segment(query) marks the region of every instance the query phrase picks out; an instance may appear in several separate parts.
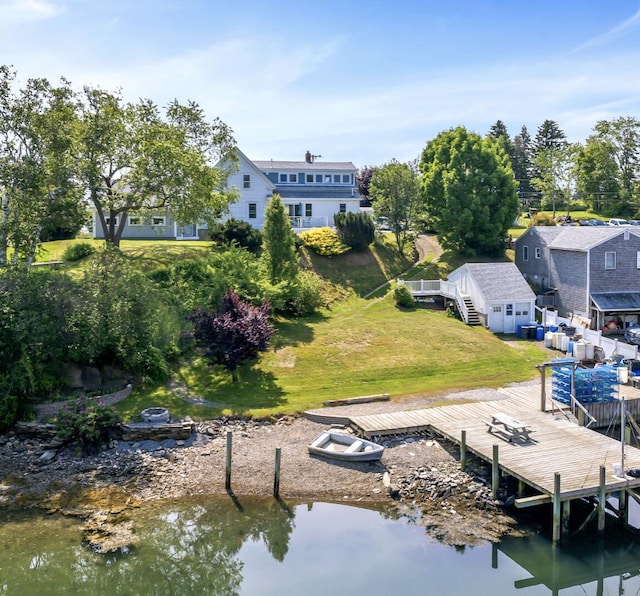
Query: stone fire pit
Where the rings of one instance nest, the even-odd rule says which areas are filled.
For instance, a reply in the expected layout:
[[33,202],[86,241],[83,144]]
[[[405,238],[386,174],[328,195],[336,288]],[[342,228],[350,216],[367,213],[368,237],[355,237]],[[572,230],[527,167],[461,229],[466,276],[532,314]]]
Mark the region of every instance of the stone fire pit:
[[143,422],[150,423],[165,423],[169,421],[170,417],[168,410],[166,408],[158,407],[154,407],[146,409],[141,412],[141,417]]

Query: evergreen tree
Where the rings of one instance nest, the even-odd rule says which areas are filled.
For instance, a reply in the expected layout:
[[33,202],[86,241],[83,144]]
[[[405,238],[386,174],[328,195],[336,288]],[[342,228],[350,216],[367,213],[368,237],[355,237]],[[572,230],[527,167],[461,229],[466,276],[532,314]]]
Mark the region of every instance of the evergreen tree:
[[544,150],[559,148],[566,144],[566,134],[560,128],[557,122],[547,119],[538,127],[535,139],[533,145],[533,151],[536,157]]
[[295,235],[291,228],[291,225],[279,195],[275,194],[268,202],[265,212],[265,223],[262,231],[263,235],[263,251],[262,258],[269,280],[274,284],[281,282],[289,282],[294,280],[298,271],[297,255],[295,241]]
[[514,157],[511,161],[515,179],[518,184],[517,192],[523,207],[529,207],[535,201],[539,200],[539,194],[534,188],[531,183],[531,179],[533,171],[532,156],[532,141],[530,135],[526,126],[522,126],[521,132],[514,137]]
[[368,213],[361,212],[357,213],[350,212],[348,213],[338,213],[334,215],[334,222],[339,239],[346,245],[356,250],[364,250],[375,241],[375,226],[373,221]]

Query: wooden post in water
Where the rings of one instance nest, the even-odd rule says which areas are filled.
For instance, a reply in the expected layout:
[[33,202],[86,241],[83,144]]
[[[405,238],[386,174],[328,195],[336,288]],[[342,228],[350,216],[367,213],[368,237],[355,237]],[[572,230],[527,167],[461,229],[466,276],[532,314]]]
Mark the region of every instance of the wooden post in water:
[[570,512],[571,508],[571,500],[566,501],[562,502],[562,508],[561,531],[561,535],[564,539],[564,537],[568,536],[569,532]]
[[500,473],[499,466],[499,447],[496,443],[493,446],[492,471],[492,496],[495,500],[497,497],[499,486]]
[[555,545],[559,542],[561,534],[561,502],[560,498],[561,480],[560,474],[557,471],[554,475],[553,513],[552,543]]
[[232,432],[228,430],[227,435],[226,453],[225,472],[225,488],[228,492],[231,488],[231,466],[232,444]]
[[460,469],[464,472],[466,468],[466,430],[461,430],[460,457]]
[[601,465],[599,471],[599,484],[598,519],[597,528],[599,532],[603,532],[605,528],[605,515],[606,493],[606,470],[604,465]]
[[274,497],[278,498],[279,496],[280,472],[281,466],[281,448],[276,448],[275,457],[274,485],[273,489],[273,493]]
[[621,525],[628,525],[629,502],[627,492],[624,488],[619,491],[619,520]]

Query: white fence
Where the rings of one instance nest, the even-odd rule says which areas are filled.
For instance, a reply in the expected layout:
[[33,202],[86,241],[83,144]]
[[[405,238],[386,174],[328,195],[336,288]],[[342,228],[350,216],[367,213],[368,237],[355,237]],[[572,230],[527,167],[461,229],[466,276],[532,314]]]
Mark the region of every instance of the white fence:
[[605,358],[609,358],[613,354],[618,355],[625,359],[638,359],[638,346],[631,345],[617,339],[604,337],[601,331],[588,329],[581,325],[577,324],[572,320],[567,318],[559,317],[556,311],[552,311],[545,309],[541,310],[542,315],[541,324],[545,326],[560,326],[560,324],[575,328],[577,335],[581,335],[584,340],[603,349]]

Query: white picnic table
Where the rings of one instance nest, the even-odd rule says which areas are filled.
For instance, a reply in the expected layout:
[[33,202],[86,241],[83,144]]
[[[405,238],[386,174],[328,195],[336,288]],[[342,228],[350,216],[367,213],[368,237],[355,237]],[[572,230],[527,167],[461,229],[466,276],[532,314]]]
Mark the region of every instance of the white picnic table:
[[510,441],[513,439],[524,440],[529,440],[532,429],[526,424],[506,414],[499,412],[491,413],[491,418],[490,422],[485,422],[488,428],[488,432],[492,433],[495,431]]

